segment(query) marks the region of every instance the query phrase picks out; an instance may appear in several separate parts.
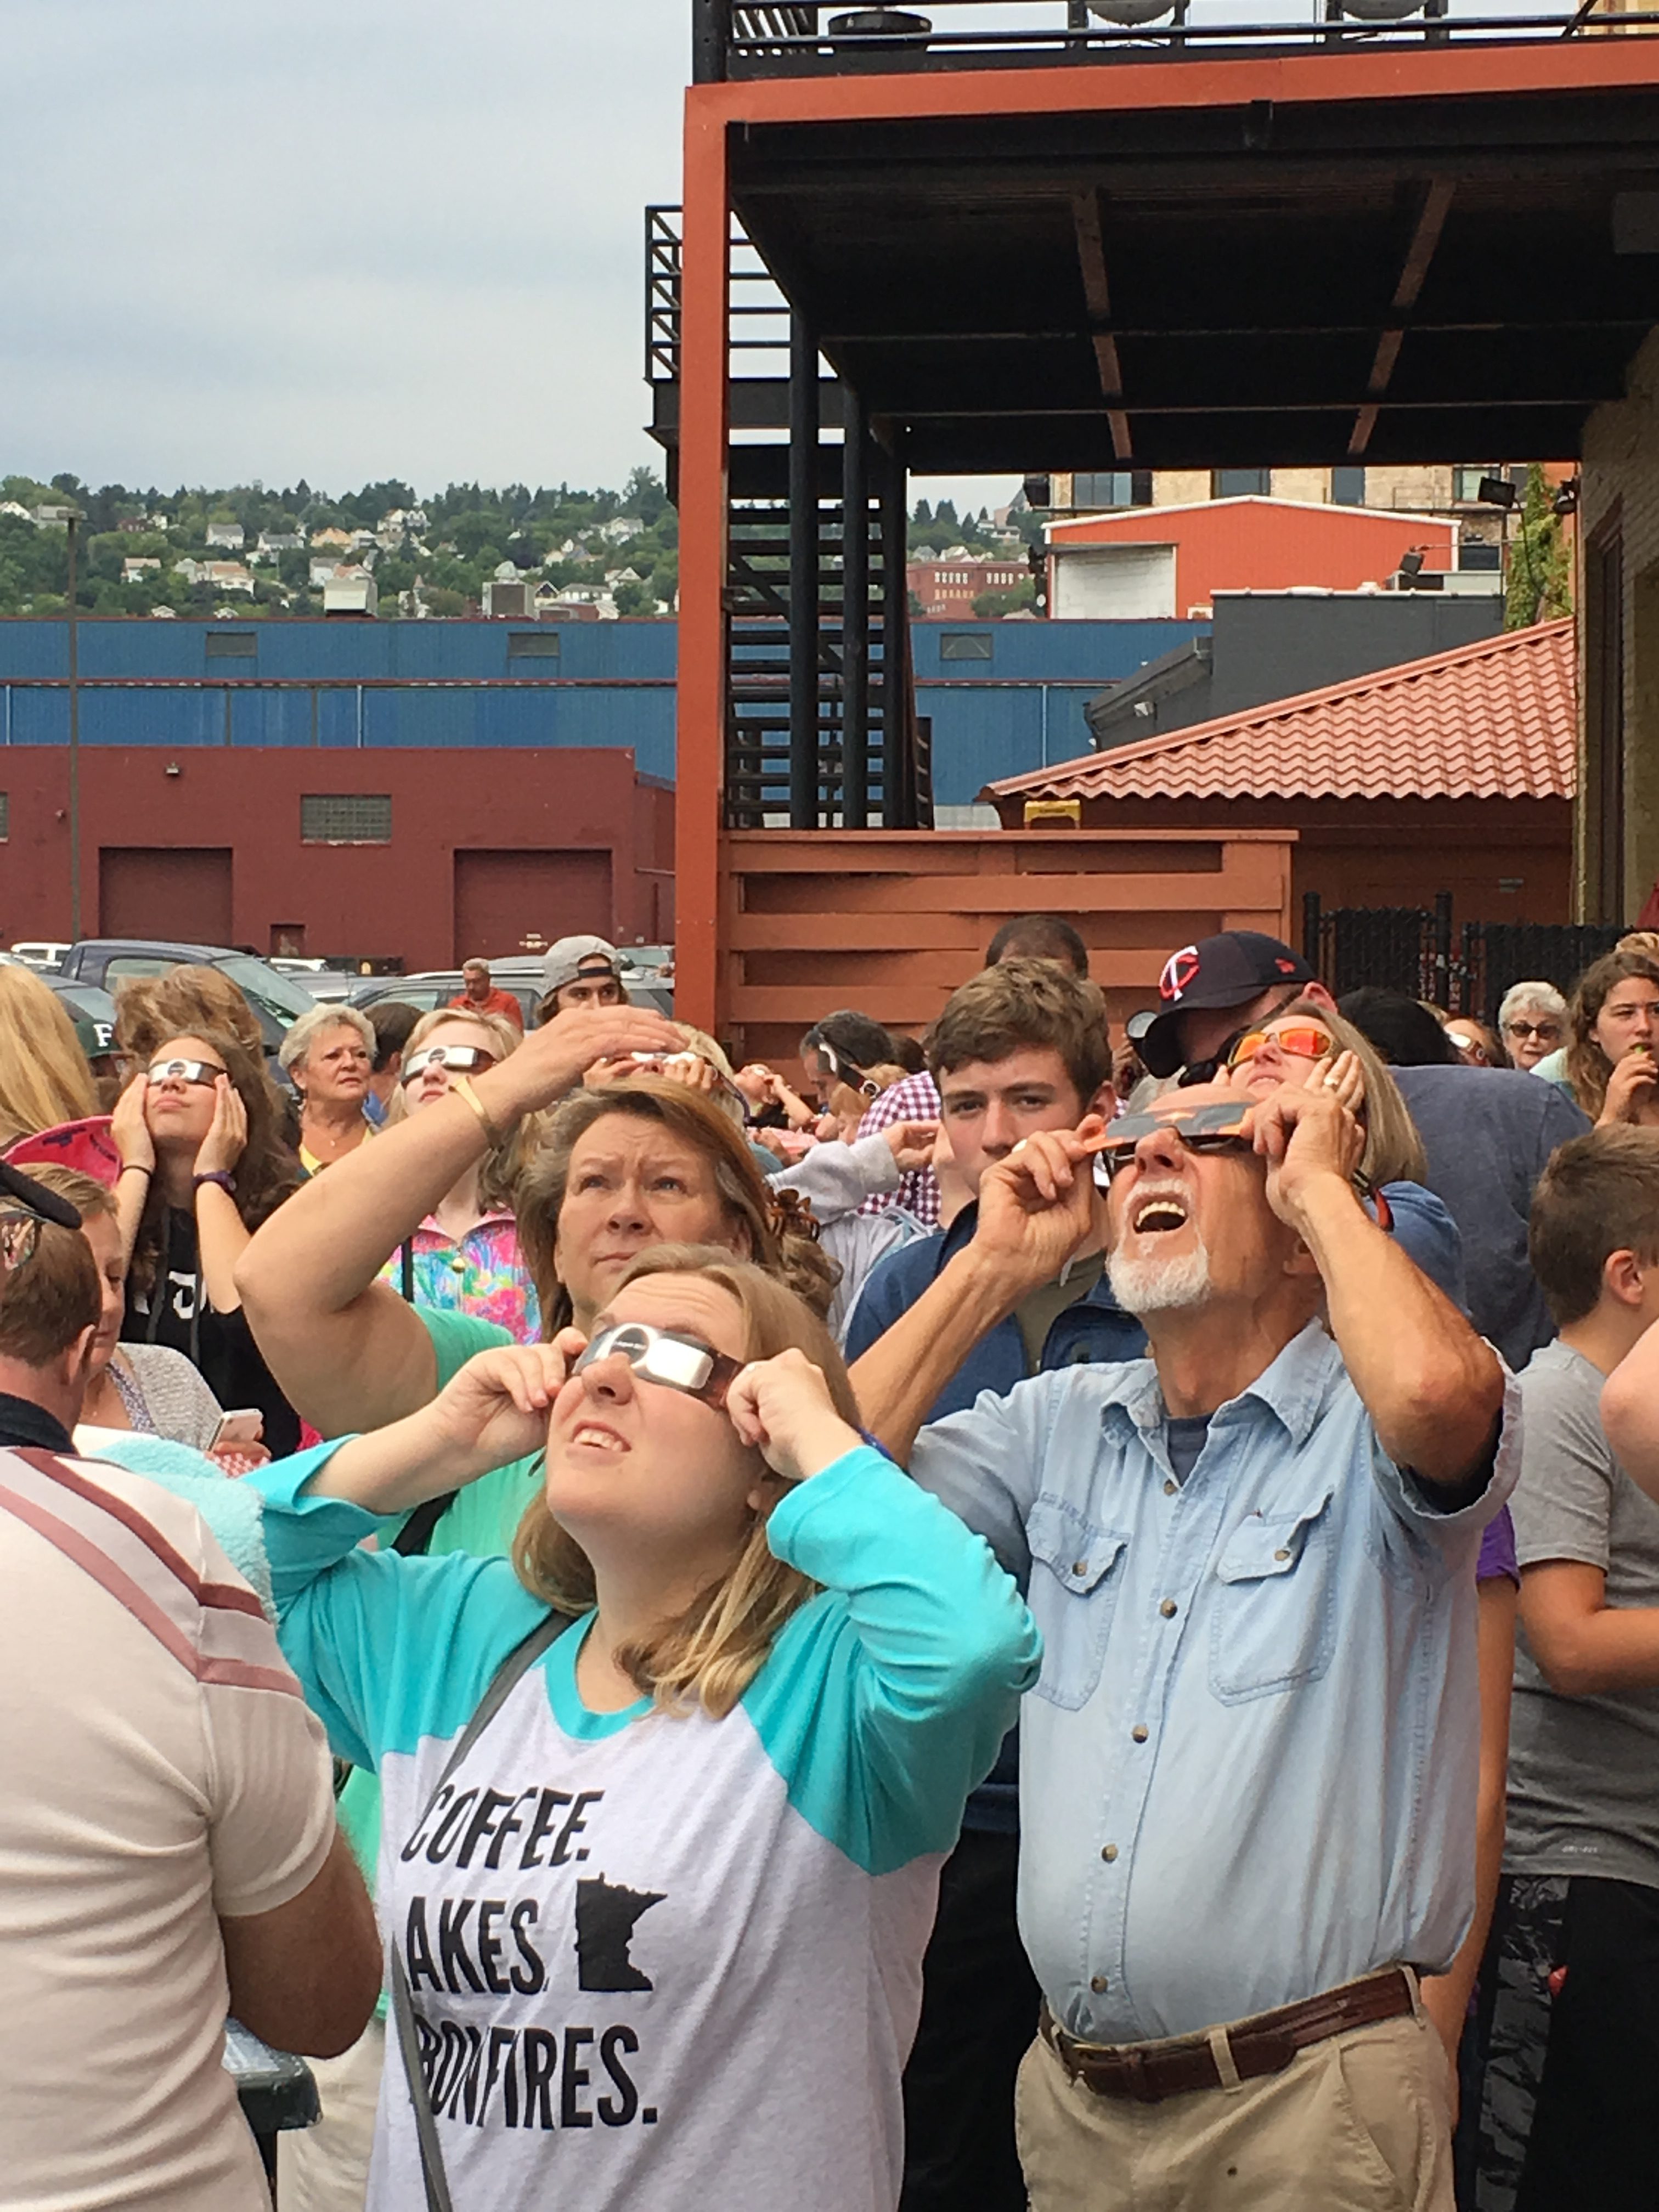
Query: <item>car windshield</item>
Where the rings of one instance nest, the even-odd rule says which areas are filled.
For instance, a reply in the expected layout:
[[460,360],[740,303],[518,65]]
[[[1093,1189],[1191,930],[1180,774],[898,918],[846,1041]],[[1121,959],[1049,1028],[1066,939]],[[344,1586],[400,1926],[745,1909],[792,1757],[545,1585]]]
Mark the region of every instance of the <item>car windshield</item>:
[[306,990],[253,957],[226,958],[215,963],[240,988],[250,1001],[285,1026],[311,1010],[315,1002]]

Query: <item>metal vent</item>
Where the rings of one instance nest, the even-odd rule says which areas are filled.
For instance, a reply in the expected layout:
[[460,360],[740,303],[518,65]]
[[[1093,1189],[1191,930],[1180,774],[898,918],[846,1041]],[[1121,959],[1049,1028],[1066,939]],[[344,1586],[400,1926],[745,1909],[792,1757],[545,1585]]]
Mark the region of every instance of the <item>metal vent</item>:
[[507,658],[509,661],[525,659],[560,659],[562,647],[561,635],[556,629],[551,629],[541,631],[509,633],[507,640]]
[[205,657],[209,659],[257,659],[257,633],[213,629],[207,632],[204,641]]
[[9,839],[9,793],[0,791],[0,842]]
[[945,632],[939,637],[939,657],[942,661],[963,661],[990,662],[994,658],[994,639],[989,632]]
[[392,839],[392,799],[390,794],[357,794],[326,793],[301,795],[301,842],[325,844],[387,844]]

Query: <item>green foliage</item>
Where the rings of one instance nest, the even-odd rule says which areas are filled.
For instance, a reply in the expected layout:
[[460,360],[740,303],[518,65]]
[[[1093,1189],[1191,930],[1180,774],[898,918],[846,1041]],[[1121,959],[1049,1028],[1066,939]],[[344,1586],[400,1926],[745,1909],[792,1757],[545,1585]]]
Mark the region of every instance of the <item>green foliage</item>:
[[1553,495],[1540,465],[1530,465],[1520,525],[1510,550],[1505,605],[1505,629],[1515,629],[1572,612],[1571,556],[1553,506]]
[[973,611],[975,617],[985,619],[1003,617],[1018,611],[1035,610],[1036,598],[1035,580],[1027,580],[1011,590],[989,591],[978,595],[973,602]]

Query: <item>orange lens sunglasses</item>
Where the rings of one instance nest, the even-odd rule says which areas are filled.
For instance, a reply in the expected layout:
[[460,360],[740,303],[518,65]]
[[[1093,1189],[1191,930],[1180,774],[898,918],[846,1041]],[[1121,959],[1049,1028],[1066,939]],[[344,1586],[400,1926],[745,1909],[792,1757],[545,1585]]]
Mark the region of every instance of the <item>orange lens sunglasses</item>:
[[1315,1024],[1291,1025],[1274,1030],[1256,1029],[1242,1036],[1230,1054],[1226,1064],[1231,1070],[1254,1059],[1266,1044],[1272,1042],[1290,1056],[1316,1060],[1334,1054],[1336,1041],[1328,1031]]

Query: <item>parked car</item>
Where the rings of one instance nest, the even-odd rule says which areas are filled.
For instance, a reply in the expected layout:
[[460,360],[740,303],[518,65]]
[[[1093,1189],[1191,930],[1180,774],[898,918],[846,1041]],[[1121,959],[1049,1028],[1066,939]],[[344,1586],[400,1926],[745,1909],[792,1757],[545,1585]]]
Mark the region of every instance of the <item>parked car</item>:
[[75,1025],[78,1040],[89,1060],[113,1053],[116,1006],[110,993],[100,986],[69,981],[54,973],[45,973],[41,978],[64,1004]]
[[64,981],[99,986],[112,994],[117,983],[128,977],[157,975],[180,963],[206,965],[220,969],[241,989],[260,1020],[267,1054],[274,1055],[289,1026],[314,1004],[313,997],[291,978],[282,975],[263,959],[239,949],[167,940],[105,939],[80,941],[68,950],[59,972]]
[[66,942],[41,940],[20,942],[10,948],[10,957],[16,962],[40,969],[58,969],[71,946]]
[[[350,1002],[364,1011],[375,1003],[393,1000],[416,1006],[423,1012],[445,1005],[464,994],[464,980],[459,969],[366,979],[351,994]],[[535,1013],[542,997],[542,960],[539,956],[490,962],[494,986],[512,994],[520,1004],[526,1030],[535,1025]],[[647,971],[625,969],[622,978],[630,1002],[667,1015],[672,1012],[672,992]]]

